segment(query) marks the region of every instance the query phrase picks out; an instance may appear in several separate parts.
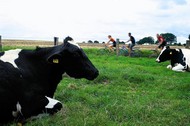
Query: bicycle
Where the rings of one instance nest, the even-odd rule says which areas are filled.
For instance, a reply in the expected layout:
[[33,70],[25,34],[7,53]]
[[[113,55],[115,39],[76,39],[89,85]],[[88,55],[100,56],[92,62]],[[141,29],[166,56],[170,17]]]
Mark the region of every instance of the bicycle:
[[113,54],[114,53],[116,49],[114,48],[113,47],[114,51],[111,51],[108,46],[108,45],[105,44],[103,48],[99,49],[99,51],[101,55],[106,54]]
[[[142,56],[142,52],[139,47],[134,47],[132,51],[130,56],[133,57],[141,57]],[[128,48],[125,47],[127,46],[122,46],[122,48],[120,48],[119,53],[119,55],[128,56],[129,56],[129,52]]]
[[160,53],[158,49],[153,49],[150,51],[154,52],[150,54],[149,57],[150,58],[154,58],[158,57],[159,53]]
[[126,46],[122,46],[119,50],[119,55],[126,56],[130,55],[129,54],[128,49],[127,50]]
[[141,57],[142,55],[142,50],[141,52],[140,47],[134,47],[131,54],[132,57]]

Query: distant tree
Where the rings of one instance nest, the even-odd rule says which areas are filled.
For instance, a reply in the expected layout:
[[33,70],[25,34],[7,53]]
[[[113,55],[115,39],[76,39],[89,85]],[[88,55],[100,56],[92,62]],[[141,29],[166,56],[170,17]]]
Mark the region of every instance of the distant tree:
[[177,46],[179,44],[177,43],[172,43],[172,45]]
[[190,35],[189,33],[188,39],[190,40]]
[[124,43],[126,42],[123,41],[119,42],[119,44],[126,44]]
[[178,46],[182,46],[182,44],[180,43],[178,43]]
[[177,38],[174,34],[170,33],[162,33],[161,35],[166,41],[167,42],[170,44],[175,43],[177,43]]
[[93,41],[89,40],[88,43],[93,43]]
[[179,42],[180,43],[173,43],[174,46],[181,46],[183,45]]
[[140,44],[149,43],[150,44],[154,44],[154,38],[150,36],[149,37],[145,37],[142,39],[141,39],[136,43]]
[[94,43],[99,43],[99,41],[95,40]]

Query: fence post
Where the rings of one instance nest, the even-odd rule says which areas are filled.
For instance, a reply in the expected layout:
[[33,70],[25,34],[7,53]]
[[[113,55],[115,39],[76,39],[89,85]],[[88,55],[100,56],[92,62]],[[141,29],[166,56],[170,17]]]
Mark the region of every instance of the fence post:
[[189,48],[190,46],[190,40],[187,40],[186,43],[186,48]]
[[54,46],[58,45],[58,42],[59,38],[58,37],[54,37]]
[[119,39],[117,37],[116,42],[116,55],[119,56]]
[[2,51],[2,43],[1,34],[0,37],[0,51]]

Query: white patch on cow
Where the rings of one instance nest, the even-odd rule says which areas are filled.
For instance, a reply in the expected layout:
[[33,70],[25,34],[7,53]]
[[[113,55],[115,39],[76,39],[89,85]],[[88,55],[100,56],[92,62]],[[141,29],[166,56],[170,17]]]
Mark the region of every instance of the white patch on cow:
[[156,62],[160,62],[159,57],[158,59],[157,57]]
[[0,57],[0,58],[2,61],[11,63],[15,68],[18,68],[16,64],[15,63],[15,59],[16,59],[20,56],[18,54],[20,53],[21,49],[14,49],[16,50],[11,50],[5,51],[4,55]]
[[72,41],[68,41],[69,43],[74,45],[78,47],[79,48],[81,48],[76,42]]
[[181,51],[178,49],[174,49],[179,52]]
[[156,62],[160,62],[159,58],[162,53],[167,49],[165,45],[164,47],[161,51],[159,55],[156,60]]
[[22,109],[20,104],[21,103],[17,102],[16,107],[16,111],[12,111],[13,118],[14,117],[16,117],[20,114],[18,113],[22,114],[21,109]]
[[182,53],[184,54],[186,64],[189,66],[190,66],[190,50],[188,49],[182,49]]
[[46,96],[46,98],[47,98],[49,102],[49,103],[44,107],[50,109],[54,107],[55,104],[56,106],[56,104],[61,102],[55,99],[50,98]]
[[168,69],[172,69],[172,65],[168,65],[167,67]]
[[172,68],[173,71],[182,72],[184,71],[184,66],[180,64],[177,64],[176,66]]
[[[54,106],[58,103],[60,103],[60,101],[50,98],[46,96],[46,98],[47,98],[49,102],[45,107],[46,109],[50,109],[54,108]],[[28,120],[32,120],[42,118],[50,115],[48,114],[50,113],[41,113],[36,116],[33,116],[28,119]]]
[[62,73],[62,77],[72,77],[70,76],[65,72],[63,75]]

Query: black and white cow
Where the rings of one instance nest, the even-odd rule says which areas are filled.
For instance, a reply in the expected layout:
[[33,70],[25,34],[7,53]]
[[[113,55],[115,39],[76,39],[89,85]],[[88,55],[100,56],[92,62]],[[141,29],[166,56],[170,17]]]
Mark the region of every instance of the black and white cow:
[[171,64],[167,66],[167,68],[172,69],[174,71],[181,71],[179,72],[186,71],[190,71],[190,67],[189,69],[190,63],[190,50],[188,49],[170,49],[170,48],[168,45],[166,48],[165,46],[156,60],[158,63],[163,62],[169,60],[171,61]]
[[63,44],[54,47],[38,48],[34,50],[30,50],[18,49],[6,51],[0,53],[0,123],[6,123],[13,120],[23,121],[23,120],[42,113],[47,113],[52,114],[58,111],[62,108],[62,104],[57,100],[53,99],[53,96],[58,84],[62,78],[62,74],[66,73],[69,76],[77,79],[81,78],[85,78],[89,80],[93,80],[97,77],[99,73],[98,71],[88,58],[83,51],[78,45],[73,43],[73,39],[69,37],[65,38],[65,39]]

